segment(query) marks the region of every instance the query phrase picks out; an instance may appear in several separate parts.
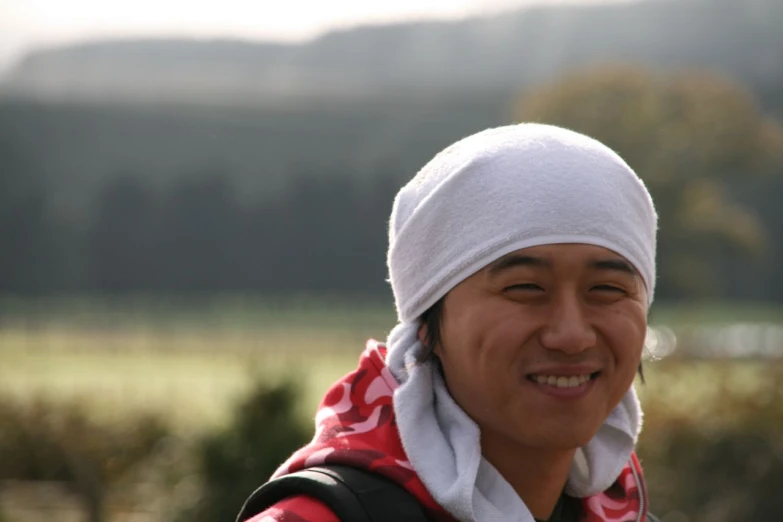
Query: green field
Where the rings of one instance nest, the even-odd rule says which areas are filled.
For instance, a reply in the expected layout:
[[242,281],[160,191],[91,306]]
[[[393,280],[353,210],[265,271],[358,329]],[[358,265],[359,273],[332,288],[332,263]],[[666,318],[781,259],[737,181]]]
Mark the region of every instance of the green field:
[[[226,420],[230,407],[256,379],[273,381],[289,374],[304,384],[302,414],[309,417],[329,383],[353,368],[367,338],[383,339],[395,321],[391,308],[374,302],[361,306],[345,301],[319,302],[294,299],[277,304],[228,298],[199,305],[178,302],[69,300],[28,303],[4,301],[4,327],[0,329],[0,392],[22,401],[41,396],[58,400],[74,399],[89,405],[96,415],[123,416],[142,409],[161,412],[182,430],[201,430]],[[725,322],[782,322],[780,308],[759,306],[733,309],[723,306],[704,307],[660,307],[652,314],[655,324],[721,324]],[[673,404],[689,404],[697,396],[696,389],[709,390],[714,378],[697,369],[706,365],[691,363],[689,377],[672,381],[670,363],[647,362],[647,385],[642,390],[642,395],[670,399]],[[732,374],[739,387],[754,381],[744,364],[732,363]]]
[[57,327],[30,332],[7,327],[0,332],[3,362],[0,366],[0,392],[22,400],[40,397],[57,400],[72,399],[87,405],[98,415],[125,415],[141,410],[163,413],[179,427],[188,429],[208,427],[224,420],[232,405],[255,379],[273,380],[290,375],[302,382],[305,395],[302,407],[307,411],[312,411],[324,389],[339,376],[351,370],[364,343],[353,335],[337,332],[326,333],[265,330],[255,332],[212,332],[195,329],[165,332],[140,329],[94,330]]
[[274,306],[264,303],[226,299],[203,304],[139,300],[130,302],[81,300],[49,301],[38,303],[4,301],[0,339],[0,393],[19,401],[41,398],[57,400],[73,400],[86,405],[97,416],[126,416],[142,410],[164,414],[177,427],[186,431],[206,429],[226,419],[232,405],[256,379],[273,381],[289,375],[303,383],[302,415],[310,416],[327,385],[354,367],[368,337],[383,339],[393,324],[392,311],[370,303],[362,308],[342,302],[320,303],[292,300]]
[[[290,376],[302,384],[298,415],[309,423],[324,390],[336,379],[353,368],[367,338],[383,339],[395,322],[391,308],[377,303],[323,302],[290,300],[285,303],[225,299],[207,304],[151,301],[99,301],[82,300],[0,303],[0,401],[31,402],[43,398],[46,403],[78,405],[102,425],[126,426],[140,419],[139,412],[157,413],[178,436],[171,457],[163,452],[113,487],[106,507],[114,520],[167,521],[182,498],[177,492],[188,483],[194,460],[191,443],[229,422],[234,407],[258,380],[273,383]],[[765,472],[744,469],[745,454],[752,451],[756,460],[775,463],[772,441],[780,431],[779,382],[783,375],[783,359],[701,359],[676,355],[645,362],[646,384],[636,383],[645,411],[645,427],[638,446],[650,478],[649,491],[656,500],[658,514],[683,512],[694,522],[713,520],[713,506],[728,498],[754,506],[759,500],[741,486],[759,481]],[[724,324],[745,323],[782,324],[780,309],[773,307],[657,307],[652,322],[680,331],[693,325],[718,328]],[[38,504],[50,485],[60,492],[49,503],[64,520],[84,520],[80,506],[64,485],[18,483],[0,489],[0,512],[10,521],[39,520],[44,514]],[[741,477],[726,495],[709,493],[707,505],[690,493],[698,470],[717,461],[722,466],[714,479],[724,475]],[[151,499],[164,500],[154,509],[148,508]],[[708,482],[707,489],[722,487]]]

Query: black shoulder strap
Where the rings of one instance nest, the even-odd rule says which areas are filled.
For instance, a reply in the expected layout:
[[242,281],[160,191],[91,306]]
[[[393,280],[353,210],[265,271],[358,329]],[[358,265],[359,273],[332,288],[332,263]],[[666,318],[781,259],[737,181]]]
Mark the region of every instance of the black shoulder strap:
[[237,522],[244,522],[283,499],[294,495],[305,495],[320,500],[334,512],[341,522],[398,522],[402,520],[409,522],[425,522],[429,520],[416,498],[399,485],[376,473],[346,466],[331,465],[310,468],[274,479],[261,486],[248,498],[237,518]]

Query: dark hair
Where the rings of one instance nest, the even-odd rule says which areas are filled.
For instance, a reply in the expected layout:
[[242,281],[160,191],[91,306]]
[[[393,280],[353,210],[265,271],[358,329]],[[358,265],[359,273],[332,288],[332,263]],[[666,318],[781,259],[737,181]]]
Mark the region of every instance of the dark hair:
[[[422,314],[420,318],[421,322],[426,328],[425,346],[426,350],[420,360],[422,362],[435,358],[438,359],[433,349],[441,342],[441,324],[445,297],[444,296]],[[642,362],[640,361],[638,371],[642,384],[646,384],[644,375]]]
[[441,340],[440,329],[443,312],[443,308],[445,297],[442,297],[421,315],[421,322],[426,328],[425,346],[426,350],[421,358],[421,362],[437,357],[434,351],[434,347],[438,345]]

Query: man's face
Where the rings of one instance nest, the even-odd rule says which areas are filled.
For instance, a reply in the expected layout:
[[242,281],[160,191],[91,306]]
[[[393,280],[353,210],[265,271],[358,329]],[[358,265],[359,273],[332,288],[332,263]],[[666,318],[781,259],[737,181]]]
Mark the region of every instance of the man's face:
[[626,259],[607,249],[585,244],[558,244],[526,248],[503,257],[459,284],[445,297],[441,327],[441,343],[434,349],[441,360],[447,385],[454,399],[481,428],[483,438],[544,450],[566,450],[583,446],[591,439],[630,387],[639,365],[646,332],[647,296],[643,281]]

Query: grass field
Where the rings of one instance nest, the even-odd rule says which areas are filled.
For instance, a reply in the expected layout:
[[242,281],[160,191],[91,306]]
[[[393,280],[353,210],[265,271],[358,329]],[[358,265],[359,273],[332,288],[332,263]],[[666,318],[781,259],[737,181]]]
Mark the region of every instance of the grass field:
[[[303,383],[302,414],[309,417],[328,384],[353,368],[367,338],[383,339],[395,321],[391,309],[374,303],[363,306],[342,302],[290,301],[282,305],[226,299],[197,307],[147,301],[99,303],[88,300],[35,303],[4,302],[4,325],[0,330],[0,392],[22,401],[41,396],[58,400],[74,399],[87,404],[99,416],[121,416],[144,409],[162,413],[185,432],[206,428],[225,421],[232,405],[256,378],[273,381],[289,374]],[[721,324],[727,321],[783,322],[779,307],[734,308],[723,307],[661,308],[652,315],[656,324]],[[647,364],[647,385],[642,391],[643,396],[664,393],[676,404],[685,404],[697,397],[696,388],[708,389],[714,379],[691,363],[692,376],[671,380],[670,364],[651,362]],[[731,373],[738,386],[753,382],[751,365],[733,363]]]
[[3,362],[0,366],[0,391],[21,400],[40,397],[58,400],[71,398],[88,405],[98,415],[124,415],[141,410],[163,413],[179,427],[189,429],[208,427],[225,419],[230,407],[256,378],[273,380],[290,375],[304,383],[303,409],[311,412],[324,389],[339,376],[351,370],[363,346],[362,341],[343,334],[318,335],[313,332],[261,332],[251,337],[230,333],[186,332],[168,333],[119,330],[98,332],[81,329],[58,328],[31,332],[8,329],[0,331]]
[[368,337],[384,338],[393,324],[392,310],[370,303],[361,307],[340,301],[315,303],[293,299],[277,305],[256,301],[225,299],[203,303],[140,300],[99,302],[92,300],[73,299],[60,301],[32,302],[3,301],[0,338],[0,392],[19,401],[41,397],[55,400],[75,400],[86,405],[96,416],[125,416],[141,410],[163,413],[176,427],[186,431],[206,429],[226,419],[232,405],[256,379],[273,381],[289,375],[303,383],[302,414],[310,417],[326,386],[354,367]]
[[[324,391],[336,378],[353,369],[367,338],[384,339],[395,320],[390,307],[372,303],[292,301],[280,304],[227,299],[205,305],[140,300],[131,302],[76,300],[18,303],[0,302],[0,400],[76,403],[97,420],[122,426],[138,421],[137,412],[158,413],[180,437],[172,457],[164,454],[111,490],[120,500],[108,500],[111,521],[155,522],[171,519],[171,512],[188,490],[193,462],[192,441],[230,420],[233,406],[257,380],[274,382],[290,375],[301,383],[300,416],[309,422]],[[692,448],[671,450],[671,435],[687,425],[720,435],[743,423],[749,426],[751,438],[740,438],[742,452],[761,447],[762,460],[773,462],[770,451],[759,445],[753,426],[779,422],[778,411],[763,413],[783,375],[783,359],[705,359],[674,357],[645,361],[646,385],[636,384],[645,410],[645,429],[640,440],[640,451],[649,458],[645,466],[651,473],[650,492],[657,498],[659,512],[707,513],[706,518],[682,518],[696,522],[714,519],[702,504],[687,507],[675,493],[691,481],[666,474],[678,464],[682,452],[697,454]],[[10,521],[39,520],[55,511],[62,520],[85,520],[74,494],[62,484],[0,483],[0,517]],[[783,324],[779,307],[734,308],[722,307],[659,307],[653,314],[653,323],[677,329],[698,326],[711,328],[733,323]],[[730,456],[725,461],[732,465],[743,462],[742,457]],[[45,511],[39,504],[43,497],[52,497]],[[731,491],[747,496],[738,485]],[[57,495],[43,495],[50,486]],[[152,498],[160,504],[153,509],[149,507]],[[753,483],[755,474],[742,479]],[[740,473],[736,466],[726,473]]]

